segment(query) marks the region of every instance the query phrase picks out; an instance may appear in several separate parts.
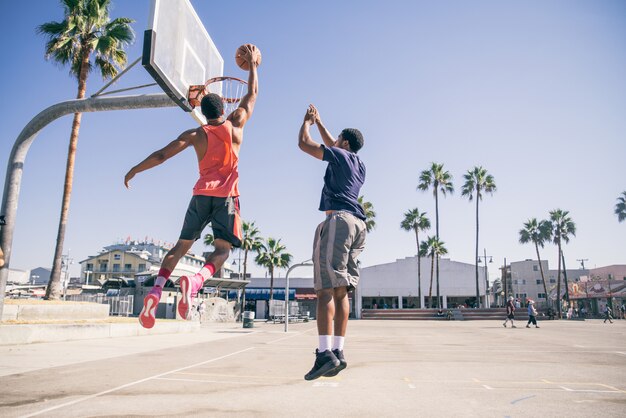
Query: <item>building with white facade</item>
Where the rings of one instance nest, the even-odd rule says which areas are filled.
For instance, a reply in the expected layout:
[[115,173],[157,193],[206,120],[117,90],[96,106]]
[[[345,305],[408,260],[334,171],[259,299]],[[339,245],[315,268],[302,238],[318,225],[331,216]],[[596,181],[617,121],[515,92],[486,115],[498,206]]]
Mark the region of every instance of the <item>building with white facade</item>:
[[[113,244],[105,247],[99,254],[80,261],[82,281],[87,284],[101,284],[114,277],[123,277],[132,278],[139,274],[143,276],[149,276],[157,274],[164,257],[170,249],[162,245],[153,243],[133,241],[128,243]],[[192,253],[187,253],[181,259],[172,273],[171,280],[175,283],[180,276],[197,273],[205,263],[205,257],[196,255]],[[233,271],[227,263],[224,268],[229,272]]]
[[[394,262],[367,267],[361,269],[361,277],[355,300],[357,317],[362,309],[383,308],[418,308],[430,306],[428,300],[431,278],[431,258],[421,258],[420,264],[421,300],[418,300],[417,263],[417,256],[398,259]],[[443,308],[454,307],[462,305],[473,306],[476,302],[476,282],[475,265],[442,258],[439,262],[439,289]],[[479,284],[480,305],[485,306],[486,272],[485,267],[480,266],[479,271]],[[435,274],[433,274],[432,297],[435,301],[437,295]]]

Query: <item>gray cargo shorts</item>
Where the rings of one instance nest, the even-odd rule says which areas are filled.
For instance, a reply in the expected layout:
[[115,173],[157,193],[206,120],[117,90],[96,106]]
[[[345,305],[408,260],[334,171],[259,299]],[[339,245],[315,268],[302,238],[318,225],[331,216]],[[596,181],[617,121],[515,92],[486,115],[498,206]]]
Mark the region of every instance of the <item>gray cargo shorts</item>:
[[329,214],[326,218],[317,228],[315,233],[313,253],[314,275],[314,290],[335,288],[344,286],[351,290],[359,283],[359,272],[357,264],[357,258],[365,247],[366,229],[365,222],[348,212],[342,211],[337,211]]

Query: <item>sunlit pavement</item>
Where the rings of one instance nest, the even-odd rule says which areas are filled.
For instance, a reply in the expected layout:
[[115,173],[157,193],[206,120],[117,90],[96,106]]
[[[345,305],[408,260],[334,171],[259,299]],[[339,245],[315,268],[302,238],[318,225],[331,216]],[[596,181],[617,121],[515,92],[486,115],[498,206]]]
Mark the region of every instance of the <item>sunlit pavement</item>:
[[290,324],[286,334],[283,324],[255,323],[255,328],[243,329],[240,324],[207,324],[196,333],[116,338],[0,347],[0,416],[82,417],[87,416],[315,416],[562,417],[624,417],[626,411],[626,320],[603,324],[601,320],[573,321],[541,321],[539,329],[525,327],[525,323],[517,323],[517,329],[503,328],[501,321],[363,321],[350,321],[345,350],[348,368],[335,377],[307,382],[302,378],[312,365],[317,338],[314,323]]

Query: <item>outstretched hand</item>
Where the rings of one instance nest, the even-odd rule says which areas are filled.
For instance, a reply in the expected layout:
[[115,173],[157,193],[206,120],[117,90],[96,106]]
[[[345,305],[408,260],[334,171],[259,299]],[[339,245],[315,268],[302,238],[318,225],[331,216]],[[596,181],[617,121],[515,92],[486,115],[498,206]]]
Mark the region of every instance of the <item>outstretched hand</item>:
[[309,122],[307,123],[314,124],[315,122],[316,114],[316,110],[314,106],[311,104],[308,108],[305,114],[304,118],[304,122]]
[[130,189],[129,181],[136,175],[134,173],[131,169],[125,176],[124,180],[124,184],[127,189]]
[[313,104],[310,104],[309,109],[311,109],[313,113],[314,117],[314,123],[319,123],[321,122],[321,118],[317,109]]
[[259,59],[259,55],[260,53],[256,46],[251,44],[247,44],[243,46],[245,51],[242,57],[245,61],[247,61],[250,66],[251,67],[253,63],[255,66],[258,65]]

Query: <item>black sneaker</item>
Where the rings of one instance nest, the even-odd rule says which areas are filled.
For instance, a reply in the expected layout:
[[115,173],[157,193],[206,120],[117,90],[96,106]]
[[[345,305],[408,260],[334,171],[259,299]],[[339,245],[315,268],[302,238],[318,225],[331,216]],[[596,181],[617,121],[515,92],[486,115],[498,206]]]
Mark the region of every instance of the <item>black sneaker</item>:
[[313,380],[318,378],[340,366],[340,362],[335,355],[330,349],[320,353],[318,349],[316,349],[316,359],[313,368],[304,376],[305,380]]
[[339,366],[323,375],[326,377],[331,377],[335,376],[341,371],[347,367],[347,363],[344,356],[343,350],[335,349],[332,350],[333,353],[339,361],[340,362]]

